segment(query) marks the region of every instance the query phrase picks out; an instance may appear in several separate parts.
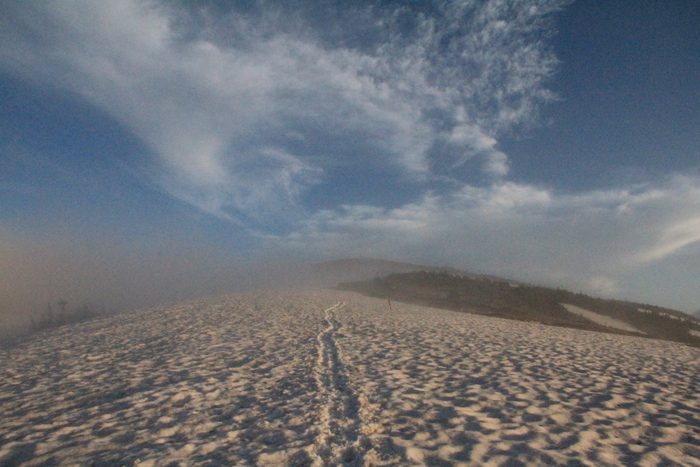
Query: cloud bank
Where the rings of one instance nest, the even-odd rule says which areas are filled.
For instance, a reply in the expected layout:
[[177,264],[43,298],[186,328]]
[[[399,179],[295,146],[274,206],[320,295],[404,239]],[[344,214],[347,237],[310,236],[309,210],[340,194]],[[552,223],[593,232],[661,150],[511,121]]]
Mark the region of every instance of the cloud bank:
[[426,195],[418,202],[391,209],[369,206],[344,206],[340,209],[320,211],[308,220],[304,228],[283,238],[297,248],[350,254],[364,248],[366,254],[405,257],[442,264],[468,264],[476,268],[568,285],[586,284],[587,291],[609,295],[619,291],[615,280],[608,277],[618,277],[630,270],[636,270],[690,248],[700,240],[700,179],[674,175],[657,186],[644,186],[576,194],[557,194],[548,189],[508,182],[502,182],[483,188],[467,186],[447,196]]

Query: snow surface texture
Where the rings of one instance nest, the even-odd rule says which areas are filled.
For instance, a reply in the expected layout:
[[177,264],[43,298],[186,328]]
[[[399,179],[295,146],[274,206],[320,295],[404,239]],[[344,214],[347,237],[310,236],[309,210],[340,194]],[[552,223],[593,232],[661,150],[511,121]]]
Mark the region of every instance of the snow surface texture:
[[601,325],[626,331],[635,332],[642,334],[646,334],[635,327],[623,321],[604,315],[599,314],[571,304],[561,304],[570,312],[579,315],[591,321]]
[[0,352],[0,465],[375,465],[643,465],[700,465],[700,350],[669,342],[560,328],[393,303],[341,292],[311,292],[295,294],[243,294],[139,311],[59,329],[32,338]]

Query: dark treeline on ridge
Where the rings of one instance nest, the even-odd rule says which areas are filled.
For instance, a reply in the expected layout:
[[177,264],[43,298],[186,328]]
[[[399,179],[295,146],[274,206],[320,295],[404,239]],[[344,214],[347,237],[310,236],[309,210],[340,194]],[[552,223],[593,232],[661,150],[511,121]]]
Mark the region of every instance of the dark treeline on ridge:
[[[649,337],[680,342],[700,347],[700,321],[678,311],[656,306],[617,300],[597,298],[582,293],[487,278],[470,277],[439,272],[420,271],[395,274],[371,280],[338,284],[337,289],[355,291],[370,296],[423,305],[450,310],[580,329]],[[563,304],[572,305],[628,323],[642,332],[636,333],[598,324],[566,309]]]

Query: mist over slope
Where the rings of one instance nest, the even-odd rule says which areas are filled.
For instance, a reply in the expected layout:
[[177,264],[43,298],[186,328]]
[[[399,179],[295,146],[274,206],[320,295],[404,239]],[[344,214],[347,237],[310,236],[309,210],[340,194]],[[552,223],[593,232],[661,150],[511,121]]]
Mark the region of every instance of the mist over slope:
[[435,266],[373,258],[342,258],[312,265],[313,276],[317,278],[319,282],[327,286],[334,286],[339,283],[373,279],[393,274],[424,271],[435,273],[443,273],[473,278],[487,279],[493,281],[514,284],[523,284],[522,282],[497,276],[469,271],[449,266]]
[[372,258],[343,258],[313,265],[312,269],[318,278],[321,279],[329,285],[335,285],[340,282],[371,279],[377,277],[382,277],[391,274],[418,271],[428,271],[467,274],[467,272],[449,267],[440,267],[421,265],[404,262],[394,261]]
[[[501,285],[501,292],[494,289],[489,292],[493,298],[502,293],[510,293],[514,287],[529,286],[521,281],[444,266],[427,265],[376,258],[343,258],[317,263],[278,259],[264,262],[234,261],[224,258],[217,262],[210,258],[205,261],[192,261],[192,254],[176,259],[162,256],[148,257],[147,255],[127,267],[125,259],[110,261],[114,256],[106,256],[66,271],[60,280],[49,281],[49,276],[32,276],[28,273],[38,269],[39,263],[23,268],[23,276],[32,277],[33,283],[22,282],[22,274],[14,283],[17,287],[0,297],[0,340],[5,341],[30,332],[32,319],[37,323],[46,322],[46,309],[67,298],[70,308],[77,310],[82,307],[105,309],[112,312],[181,301],[226,293],[253,290],[268,290],[299,289],[310,290],[332,288],[342,283],[370,281],[396,274],[425,273],[446,275]],[[103,270],[106,262],[115,268],[106,280],[99,280],[105,273],[94,271],[98,263]],[[464,304],[447,304],[429,299],[422,303],[459,310]],[[596,328],[593,322],[573,318],[569,313],[567,321],[584,323],[587,328]],[[59,266],[55,262],[42,269],[55,276]],[[683,313],[658,307],[661,313],[686,317]],[[352,289],[366,293],[368,289],[362,285]],[[557,320],[567,311],[559,308]],[[36,283],[47,283],[49,287],[38,287]],[[139,267],[148,262],[148,267]],[[648,308],[652,305],[638,305]]]

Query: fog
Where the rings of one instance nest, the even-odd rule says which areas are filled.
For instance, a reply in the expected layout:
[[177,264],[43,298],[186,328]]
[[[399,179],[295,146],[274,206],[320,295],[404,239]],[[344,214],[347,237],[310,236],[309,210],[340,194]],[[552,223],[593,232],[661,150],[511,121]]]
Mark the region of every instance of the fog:
[[308,263],[292,258],[278,258],[274,261],[252,260],[227,254],[213,247],[193,246],[184,248],[182,244],[167,243],[149,247],[120,244],[103,240],[101,247],[83,242],[53,242],[4,238],[0,243],[0,338],[7,339],[26,333],[30,327],[32,318],[39,319],[46,311],[49,303],[55,308],[58,300],[66,300],[69,310],[86,304],[109,313],[212,295],[255,289],[276,289],[292,287],[309,288],[328,285],[328,281],[312,277]]

